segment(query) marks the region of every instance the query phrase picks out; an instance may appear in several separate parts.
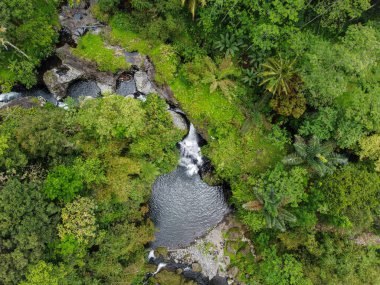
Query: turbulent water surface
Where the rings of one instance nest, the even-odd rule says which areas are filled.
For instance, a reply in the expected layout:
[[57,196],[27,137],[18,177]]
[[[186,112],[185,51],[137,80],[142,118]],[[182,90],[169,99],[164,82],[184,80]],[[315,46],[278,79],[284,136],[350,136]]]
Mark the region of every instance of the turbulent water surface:
[[168,174],[159,177],[153,186],[153,191],[150,204],[152,219],[158,229],[156,233],[156,238],[152,245],[153,248],[161,246],[176,248],[190,244],[195,239],[203,235],[212,227],[221,221],[228,210],[221,187],[212,187],[203,182],[198,173],[198,167],[202,162],[196,134],[194,127],[191,124],[188,136],[180,143],[181,153],[180,164],[176,170]]

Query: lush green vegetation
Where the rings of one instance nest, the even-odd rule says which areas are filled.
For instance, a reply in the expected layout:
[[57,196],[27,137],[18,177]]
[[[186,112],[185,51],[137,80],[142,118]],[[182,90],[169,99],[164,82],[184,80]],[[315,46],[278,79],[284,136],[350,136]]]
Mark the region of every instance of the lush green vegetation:
[[58,38],[57,30],[59,26],[57,6],[59,1],[51,1],[39,0],[25,1],[5,0],[0,2],[0,91],[4,92],[9,91],[16,82],[20,82],[30,88],[37,82],[35,68],[39,66],[41,60],[45,58],[54,51],[54,44]]
[[87,101],[81,108],[67,111],[53,107],[26,109],[13,108],[1,112],[2,121],[1,130],[2,145],[0,207],[0,252],[1,258],[0,283],[5,284],[43,284],[74,284],[89,284],[123,282],[129,284],[140,274],[144,275],[145,244],[152,239],[153,227],[145,218],[148,200],[152,183],[159,174],[170,171],[177,164],[178,156],[175,145],[184,134],[172,127],[171,117],[166,111],[166,104],[154,94],[145,102],[112,95],[107,98]]
[[[126,67],[105,44],[119,45],[128,51],[136,51],[149,56],[155,66],[157,83],[169,85],[186,113],[208,142],[202,151],[212,161],[215,171],[206,178],[213,183],[227,182],[232,187],[230,202],[236,210],[237,217],[247,226],[256,251],[256,257],[239,253],[231,257],[232,265],[240,268],[237,280],[252,284],[380,284],[380,246],[356,242],[365,234],[380,235],[380,96],[380,5],[374,1],[365,0],[349,1],[295,1],[228,0],[224,1],[136,0],[130,1],[100,0],[91,9],[96,17],[110,26],[101,36],[89,35],[82,38],[74,53],[97,63],[100,69],[114,71]],[[151,184],[156,176],[171,169],[176,163],[175,143],[182,135],[170,125],[163,102],[153,97],[146,103],[111,96],[101,100],[88,101],[81,108],[68,111],[45,107],[26,110],[14,109],[3,111],[0,133],[0,164],[3,172],[0,196],[0,247],[1,261],[0,284],[39,284],[40,280],[50,280],[51,284],[108,284],[119,281],[139,285],[143,271],[143,247],[152,237],[152,226],[144,217]],[[0,80],[2,90],[6,90],[17,81],[29,87],[35,83],[34,69],[51,51],[57,36],[53,27],[57,26],[56,7],[42,0],[24,1],[16,6],[14,0],[0,2],[0,35],[3,45],[0,49]]]
[[130,68],[130,66],[122,55],[116,55],[113,50],[105,46],[101,36],[92,34],[87,34],[79,39],[78,46],[73,50],[73,54],[83,58],[97,63],[98,69],[101,71],[110,71],[114,73],[121,70],[125,70]]

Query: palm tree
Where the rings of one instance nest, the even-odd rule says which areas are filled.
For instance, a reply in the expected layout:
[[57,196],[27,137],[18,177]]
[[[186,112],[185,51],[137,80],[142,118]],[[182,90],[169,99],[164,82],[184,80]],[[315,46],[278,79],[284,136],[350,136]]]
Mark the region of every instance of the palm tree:
[[230,99],[230,94],[232,90],[236,87],[236,83],[230,79],[237,76],[241,73],[233,64],[231,57],[225,57],[219,65],[218,67],[215,62],[209,57],[204,58],[206,68],[204,73],[204,77],[201,83],[210,84],[210,93],[212,93],[219,89],[224,95]]
[[194,21],[195,14],[195,11],[197,7],[197,6],[201,5],[203,8],[206,4],[206,0],[181,0],[183,7],[188,1],[188,7],[192,15]]
[[265,85],[265,89],[274,95],[280,96],[283,95],[288,95],[294,92],[296,92],[295,88],[299,81],[298,77],[294,68],[295,60],[291,61],[284,59],[280,56],[277,58],[269,58],[266,62],[262,64],[263,71],[258,74],[262,79],[261,85]]
[[295,152],[287,156],[283,159],[283,163],[289,165],[294,165],[307,164],[310,170],[316,173],[320,176],[324,176],[326,174],[331,174],[335,170],[337,165],[341,164],[345,164],[349,161],[342,155],[338,154],[334,152],[334,145],[328,142],[322,144],[319,139],[315,136],[311,137],[306,143],[305,139],[297,135],[296,134],[295,139],[294,145]]
[[254,200],[244,204],[243,208],[250,211],[262,211],[266,221],[267,227],[284,231],[286,230],[285,222],[296,222],[296,217],[284,208],[288,202],[285,196],[277,195],[273,189],[270,190],[269,194],[265,195],[258,193],[257,189],[254,189],[257,200]]

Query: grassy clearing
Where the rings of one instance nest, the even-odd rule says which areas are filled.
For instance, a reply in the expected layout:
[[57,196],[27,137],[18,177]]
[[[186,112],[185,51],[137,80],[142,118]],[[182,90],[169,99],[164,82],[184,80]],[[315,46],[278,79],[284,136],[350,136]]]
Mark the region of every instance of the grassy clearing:
[[92,34],[88,34],[79,39],[77,48],[72,49],[73,54],[77,56],[94,62],[98,65],[98,69],[101,71],[110,71],[115,73],[121,70],[125,70],[130,68],[130,64],[126,62],[125,58],[122,56],[117,56],[113,50],[106,47],[101,36]]
[[149,40],[141,38],[138,34],[131,31],[129,22],[127,16],[119,14],[114,17],[110,22],[112,29],[109,35],[109,41],[113,44],[120,45],[128,51],[137,51],[142,54],[149,56],[155,65],[156,72],[155,81],[159,84],[169,83],[174,80],[179,62],[178,56],[177,56],[173,47],[165,44],[157,40]]

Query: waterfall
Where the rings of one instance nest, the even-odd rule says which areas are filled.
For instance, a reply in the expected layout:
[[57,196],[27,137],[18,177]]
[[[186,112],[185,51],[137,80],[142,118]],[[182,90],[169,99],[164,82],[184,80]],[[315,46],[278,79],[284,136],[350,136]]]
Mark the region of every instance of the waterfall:
[[151,250],[148,255],[148,261],[152,261],[156,258],[154,252],[154,250]]
[[159,263],[159,264],[156,271],[154,272],[152,276],[154,276],[161,271],[161,269],[165,267],[167,264],[165,263]]
[[199,172],[199,167],[201,167],[203,163],[200,147],[198,143],[198,136],[194,127],[193,124],[190,124],[189,132],[185,139],[179,143],[180,147],[180,153],[181,157],[180,160],[179,165],[184,167],[188,170],[186,171],[189,176],[193,176],[195,174]]

